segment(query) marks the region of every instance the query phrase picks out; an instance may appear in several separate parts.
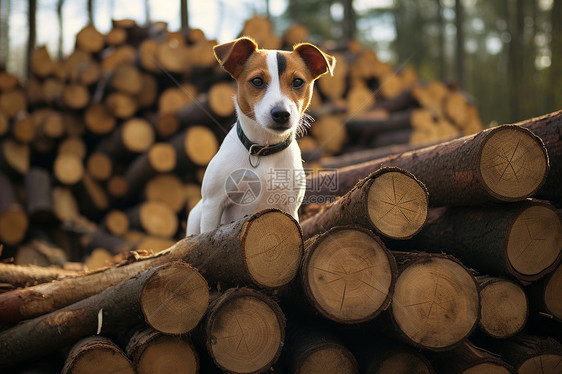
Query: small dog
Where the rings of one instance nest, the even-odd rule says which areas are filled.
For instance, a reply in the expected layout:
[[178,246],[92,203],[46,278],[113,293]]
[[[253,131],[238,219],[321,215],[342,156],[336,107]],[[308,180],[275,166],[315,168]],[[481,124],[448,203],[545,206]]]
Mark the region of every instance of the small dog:
[[187,224],[187,235],[210,231],[222,224],[237,220],[266,208],[278,208],[290,214],[298,221],[298,209],[304,197],[305,190],[304,175],[300,151],[294,134],[307,124],[309,117],[305,113],[312,96],[314,81],[325,73],[333,73],[335,59],[319,50],[316,46],[306,43],[296,45],[292,52],[259,49],[252,39],[244,37],[214,47],[215,56],[223,68],[237,81],[238,91],[234,98],[238,121],[226,136],[219,150],[207,167],[202,184],[202,199],[190,212]]

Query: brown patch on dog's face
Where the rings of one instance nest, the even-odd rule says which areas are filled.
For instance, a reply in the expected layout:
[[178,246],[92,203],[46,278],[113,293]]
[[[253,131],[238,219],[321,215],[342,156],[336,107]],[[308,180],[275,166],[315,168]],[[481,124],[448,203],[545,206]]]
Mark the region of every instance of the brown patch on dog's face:
[[[263,99],[268,85],[271,80],[271,76],[268,70],[266,61],[267,55],[267,51],[263,50],[258,50],[251,55],[246,62],[242,71],[237,78],[238,87],[237,100],[239,106],[242,112],[251,118],[255,119],[254,114],[254,110],[255,104]],[[261,79],[264,85],[262,88],[256,87],[251,81],[256,78]]]

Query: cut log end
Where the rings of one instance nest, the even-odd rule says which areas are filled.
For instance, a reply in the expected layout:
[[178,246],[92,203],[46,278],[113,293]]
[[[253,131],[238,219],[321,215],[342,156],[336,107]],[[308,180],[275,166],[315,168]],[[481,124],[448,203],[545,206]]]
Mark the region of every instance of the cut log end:
[[391,171],[383,174],[374,179],[368,193],[368,205],[369,217],[377,231],[390,238],[397,239],[407,239],[419,232],[427,219],[428,207],[428,193],[424,186],[416,179],[402,172],[395,172]]
[[21,242],[24,238],[26,234],[29,223],[28,217],[24,210],[19,207],[14,207],[14,208],[4,212],[0,216],[0,242],[9,245],[15,245]]
[[303,282],[305,286],[305,291],[316,308],[326,317],[332,320],[343,323],[358,323],[372,319],[388,306],[390,301],[389,296],[394,279],[393,271],[395,264],[391,263],[392,258],[380,242],[374,236],[365,230],[341,228],[329,231],[322,237],[316,239],[320,243],[314,243],[303,264]]
[[140,208],[140,223],[143,229],[149,234],[168,238],[173,236],[176,232],[178,227],[178,219],[175,213],[168,206],[163,203],[152,201],[145,201]]
[[138,153],[146,151],[154,142],[155,134],[153,129],[149,122],[141,118],[134,118],[127,121],[123,126],[122,141],[126,148],[132,152]]
[[219,145],[216,137],[212,131],[209,128],[201,126],[194,126],[189,128],[184,139],[184,143],[185,151],[189,159],[197,166],[206,166],[217,152]]
[[265,214],[260,215],[255,219],[248,223],[242,236],[245,258],[249,272],[256,283],[266,288],[275,288],[286,284],[292,280],[296,275],[302,254],[303,248],[302,235],[298,224],[291,216],[279,211],[270,211]]
[[562,363],[562,354],[550,354],[540,354],[530,358],[527,360],[518,368],[517,373],[520,374],[551,373],[555,373],[559,372],[561,361]]
[[57,179],[62,183],[68,185],[73,185],[80,181],[84,174],[84,169],[82,161],[79,156],[71,153],[63,153],[58,155],[55,161],[54,166],[54,173]]
[[541,141],[528,130],[514,126],[503,126],[495,131],[492,131],[482,149],[479,164],[479,171],[485,188],[489,190],[491,194],[503,201],[515,201],[524,199],[537,191],[544,182],[548,173],[548,157]]
[[149,329],[148,333],[152,332],[151,336],[145,337],[140,337],[136,344],[131,345],[131,342],[127,347],[127,351],[133,360],[137,374],[167,373],[174,373],[197,374],[199,367],[198,355],[190,342],[184,338],[160,334]]
[[357,367],[354,359],[346,349],[342,349],[342,346],[337,344],[327,344],[316,350],[312,350],[309,354],[300,361],[300,365],[295,369],[295,374],[353,374],[357,373]]
[[134,374],[135,372],[130,361],[122,351],[112,342],[109,339],[97,336],[93,336],[80,341],[73,347],[68,356],[65,366],[62,371],[63,374],[80,373],[88,374],[91,373],[110,372],[128,374]]
[[517,284],[510,281],[496,278],[495,280],[482,284],[481,295],[481,318],[479,322],[480,328],[489,335],[496,338],[507,338],[512,336],[522,330],[527,320],[528,310],[528,305],[527,298],[523,289]]
[[464,374],[508,374],[512,372],[507,368],[505,366],[494,363],[488,362],[482,362],[484,363],[479,363],[467,369],[462,372]]
[[560,216],[553,207],[545,205],[532,205],[523,210],[515,219],[508,234],[505,252],[510,265],[518,273],[526,277],[530,277],[539,275],[549,268],[555,265],[560,260],[560,256],[562,249],[562,221]]
[[146,282],[141,293],[141,307],[146,320],[154,329],[167,334],[184,334],[190,331],[197,325],[204,315],[207,309],[209,301],[209,294],[207,282],[196,269],[182,262],[175,262],[155,272]]
[[165,143],[158,143],[153,145],[149,151],[148,156],[150,165],[159,173],[164,173],[172,171],[176,166],[176,155],[175,150],[172,145]]
[[438,351],[447,349],[456,344],[471,333],[477,322],[479,315],[480,300],[477,285],[473,277],[463,266],[449,258],[432,256],[418,260],[406,268],[398,277],[395,288],[394,296],[391,306],[393,319],[407,339],[416,345],[432,350]]
[[266,301],[265,297],[257,292],[246,289],[239,289],[230,294],[228,299],[215,309],[207,325],[207,336],[213,338],[207,340],[207,347],[216,364],[223,370],[230,372],[240,373],[261,372],[270,367],[279,356],[284,336],[284,320],[281,310],[276,304]]

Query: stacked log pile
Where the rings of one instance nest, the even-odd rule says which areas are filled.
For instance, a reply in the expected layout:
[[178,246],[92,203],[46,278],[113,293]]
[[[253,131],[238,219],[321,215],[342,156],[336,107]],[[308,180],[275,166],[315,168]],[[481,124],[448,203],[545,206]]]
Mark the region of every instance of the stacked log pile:
[[[53,61],[44,47],[34,51],[31,78],[21,83],[9,73],[0,73],[0,238],[3,261],[0,265],[0,368],[14,371],[79,372],[296,373],[386,373],[555,372],[561,363],[562,201],[559,184],[562,167],[562,111],[513,125],[483,130],[476,109],[456,87],[437,82],[421,85],[412,69],[397,71],[355,42],[343,46],[323,46],[338,59],[335,76],[319,79],[311,113],[317,120],[300,144],[312,165],[342,168],[311,173],[299,223],[281,210],[265,210],[200,235],[183,238],[186,213],[198,201],[203,171],[234,120],[233,83],[217,66],[212,51],[213,42],[198,30],[171,33],[162,22],[140,27],[131,20],[119,20],[105,36],[89,25],[77,35],[76,50],[63,61]],[[255,38],[264,48],[287,48],[308,38],[306,27],[293,26],[278,38],[266,18],[252,18],[241,33]],[[370,149],[399,142],[406,145]]]

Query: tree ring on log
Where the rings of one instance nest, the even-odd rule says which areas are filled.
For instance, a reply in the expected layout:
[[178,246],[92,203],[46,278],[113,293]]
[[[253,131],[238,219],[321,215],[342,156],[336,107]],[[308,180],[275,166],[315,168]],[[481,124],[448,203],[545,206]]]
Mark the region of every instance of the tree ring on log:
[[127,121],[123,126],[123,132],[122,137],[124,146],[132,152],[139,153],[146,151],[154,142],[155,135],[152,127],[149,122],[141,118],[134,118]]
[[176,158],[175,149],[170,144],[164,143],[157,143],[152,146],[148,152],[148,157],[150,165],[158,172],[161,173],[171,172],[176,166]]
[[242,243],[246,264],[252,278],[259,284],[267,288],[279,287],[288,283],[296,276],[303,249],[302,234],[298,225],[292,217],[280,211],[271,211],[261,215],[247,225],[242,234]]
[[58,180],[62,183],[68,185],[73,185],[79,182],[82,178],[84,174],[84,170],[83,163],[80,157],[74,154],[68,153],[63,153],[58,155],[55,161],[54,166],[54,173]]
[[201,274],[194,268],[182,262],[175,262],[160,269],[151,275],[144,285],[141,294],[141,308],[148,324],[158,331],[168,334],[184,334],[192,330],[196,326],[206,313],[209,302],[209,295],[208,284]]
[[559,372],[560,366],[561,361],[562,363],[562,355],[558,354],[540,354],[530,358],[521,364],[521,366],[517,369],[517,373],[522,374],[549,373],[555,373]]
[[481,150],[479,162],[479,172],[485,188],[494,196],[503,201],[514,201],[521,200],[535,193],[543,184],[548,173],[548,158],[542,141],[531,132],[523,128],[515,126],[502,126],[490,132]]
[[264,368],[268,368],[279,356],[284,336],[284,320],[281,310],[276,303],[266,301],[265,297],[254,295],[257,291],[246,289],[238,289],[225,302],[220,304],[213,312],[207,328],[209,338],[207,344],[209,351],[215,362],[221,369],[229,372],[244,373],[261,372]]
[[340,323],[357,323],[371,320],[389,305],[396,266],[393,259],[380,240],[368,231],[357,228],[338,227],[327,232],[313,246],[303,262],[302,269],[305,291],[314,305],[325,317]]
[[0,216],[0,240],[7,245],[15,245],[21,242],[24,238],[27,232],[27,229],[29,224],[27,214],[19,207],[14,207],[9,210],[4,212]]
[[495,363],[489,362],[482,362],[484,363],[479,363],[461,372],[464,374],[508,374],[512,372],[504,366],[499,365]]
[[300,360],[300,364],[295,371],[295,374],[353,374],[357,372],[356,362],[350,352],[342,349],[341,345],[332,343],[328,343],[321,346],[316,349],[311,350],[308,355]]
[[146,201],[141,205],[139,214],[141,226],[148,234],[164,237],[171,237],[176,233],[178,226],[178,219],[176,214],[165,203],[157,201]]
[[[149,338],[149,340],[139,350],[142,352],[136,353],[137,357],[133,360],[138,374],[169,373],[174,373],[197,374],[199,366],[199,360],[195,349],[189,341],[182,337],[173,336],[156,333],[155,336]],[[129,351],[129,346],[126,350]]]
[[218,148],[218,142],[215,135],[209,128],[202,126],[192,126],[187,131],[184,140],[184,148],[187,156],[196,166],[206,166],[217,152]]
[[562,221],[559,214],[551,207],[544,205],[534,205],[525,209],[515,218],[507,235],[507,240],[505,246],[505,253],[510,265],[516,272],[526,276],[530,276],[538,274],[551,266],[559,259],[562,249]]
[[560,321],[562,321],[562,294],[560,291],[562,288],[562,266],[558,266],[556,270],[552,274],[549,278],[545,286],[544,298],[544,302],[546,307],[548,311],[552,314]]
[[454,260],[448,258],[431,256],[416,261],[403,270],[397,279],[391,306],[391,310],[394,320],[407,339],[424,348],[437,351],[447,349],[469,335],[475,327],[479,317],[480,303],[478,286],[468,270]]
[[237,92],[235,88],[229,83],[220,83],[212,86],[209,91],[209,105],[213,112],[219,116],[224,117],[230,116],[234,113],[235,109],[233,97],[235,96]]
[[481,318],[479,322],[481,328],[488,334],[496,338],[507,338],[514,335],[523,329],[526,323],[528,314],[528,303],[526,295],[523,289],[517,284],[507,280],[498,279],[482,286],[481,293]]
[[395,239],[405,239],[409,238],[418,232],[422,227],[427,219],[428,207],[428,195],[426,189],[422,187],[417,179],[408,173],[393,171],[389,171],[374,178],[368,192],[368,209],[369,217],[375,228],[386,236]]
[[105,337],[97,336],[91,336],[78,341],[72,348],[67,358],[62,374],[79,373],[94,373],[111,372],[127,374],[134,374],[134,370],[132,364],[122,350],[117,347],[114,343]]

